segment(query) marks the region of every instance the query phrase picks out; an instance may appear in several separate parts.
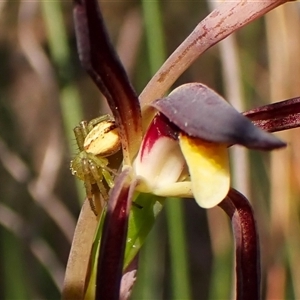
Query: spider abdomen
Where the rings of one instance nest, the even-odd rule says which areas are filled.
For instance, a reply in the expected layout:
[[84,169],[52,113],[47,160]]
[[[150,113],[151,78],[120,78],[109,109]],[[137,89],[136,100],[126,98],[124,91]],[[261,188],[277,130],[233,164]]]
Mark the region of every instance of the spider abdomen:
[[84,141],[84,148],[86,152],[91,153],[98,156],[105,157],[114,154],[119,150],[121,145],[118,130],[116,126],[114,121],[109,120],[107,121],[103,121],[98,124],[89,132]]

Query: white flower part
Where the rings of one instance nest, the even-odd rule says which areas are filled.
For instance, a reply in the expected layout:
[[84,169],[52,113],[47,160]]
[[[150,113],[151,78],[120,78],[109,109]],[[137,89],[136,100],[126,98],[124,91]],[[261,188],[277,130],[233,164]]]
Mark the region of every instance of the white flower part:
[[170,197],[189,198],[193,198],[192,188],[192,184],[191,181],[180,181],[175,183],[169,184],[167,185],[154,190],[153,193],[156,195],[163,197]]
[[194,138],[181,134],[179,138],[180,146],[187,163],[189,169],[192,185],[192,192],[197,203],[204,208],[210,208],[219,204],[227,195],[230,187],[230,180],[229,163],[227,146],[225,145],[207,142],[200,139]]
[[[177,182],[181,175],[186,164],[178,143],[178,141],[166,136],[160,136],[154,141],[152,145],[147,146],[147,140],[144,140],[134,164],[134,170],[141,183],[137,188],[142,192],[150,192],[157,195],[164,196],[175,196],[173,191],[169,188],[170,195],[167,194],[168,186],[173,186],[173,184]],[[159,194],[160,189],[163,193],[163,195]],[[186,187],[185,190],[189,190]],[[177,190],[179,194],[181,192]]]

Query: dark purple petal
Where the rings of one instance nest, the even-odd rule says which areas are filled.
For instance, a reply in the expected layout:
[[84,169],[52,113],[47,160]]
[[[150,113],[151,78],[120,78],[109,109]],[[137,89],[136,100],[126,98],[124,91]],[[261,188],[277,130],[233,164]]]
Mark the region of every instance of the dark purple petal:
[[129,213],[133,194],[136,183],[131,181],[130,170],[126,169],[118,176],[112,189],[104,222],[97,268],[96,293],[96,299],[119,299],[120,287],[123,270],[123,263],[127,233]]
[[237,288],[236,299],[241,300],[247,300],[260,299],[260,288],[261,274],[260,265],[259,242],[258,235],[252,209],[250,204],[246,198],[241,194],[233,189],[231,189],[228,195],[219,205],[231,219],[235,242],[236,250],[236,274]]
[[300,97],[296,97],[291,99],[259,107],[248,111],[243,113],[244,115],[252,121],[252,123],[266,131],[273,132],[280,131],[288,129],[296,128],[300,126]]
[[74,7],[74,18],[77,41],[77,45],[81,62],[83,66],[87,71],[106,98],[114,116],[119,129],[122,142],[124,157],[127,164],[130,164],[130,161],[137,152],[142,136],[141,112],[138,98],[130,83],[125,71],[113,47],[110,42],[103,20],[100,9],[96,0],[76,0]]
[[204,85],[199,83],[190,83],[182,86],[178,88],[167,97],[154,101],[153,106],[167,117],[170,121],[176,125],[183,131],[190,136],[200,138],[210,142],[232,144],[240,144],[252,149],[269,150],[284,147],[286,144],[274,136],[264,131],[253,125],[250,121],[237,111],[219,95],[211,89]]

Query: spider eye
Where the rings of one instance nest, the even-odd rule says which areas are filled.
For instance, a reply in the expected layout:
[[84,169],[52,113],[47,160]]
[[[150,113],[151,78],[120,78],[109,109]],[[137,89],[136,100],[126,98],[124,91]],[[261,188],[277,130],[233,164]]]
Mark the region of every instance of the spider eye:
[[86,152],[101,156],[108,156],[113,154],[117,152],[120,148],[121,144],[118,129],[116,126],[114,121],[108,120],[110,121],[103,121],[96,125],[88,134],[85,139],[84,144],[84,148]]

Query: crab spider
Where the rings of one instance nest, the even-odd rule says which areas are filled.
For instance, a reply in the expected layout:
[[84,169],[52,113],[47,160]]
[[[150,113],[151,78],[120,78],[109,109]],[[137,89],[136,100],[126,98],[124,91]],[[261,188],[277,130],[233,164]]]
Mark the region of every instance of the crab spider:
[[[109,114],[94,119],[89,122],[83,121],[77,126],[74,129],[75,138],[80,152],[75,157],[71,162],[70,167],[72,174],[74,175],[84,182],[87,197],[94,212],[97,216],[98,211],[97,207],[99,204],[95,199],[95,194],[98,189],[104,201],[108,201],[108,190],[113,187],[113,179],[115,175],[114,170],[109,167],[109,157],[117,153],[120,149],[120,140],[118,130],[114,121]],[[101,206],[103,206],[103,202],[102,200]]]

